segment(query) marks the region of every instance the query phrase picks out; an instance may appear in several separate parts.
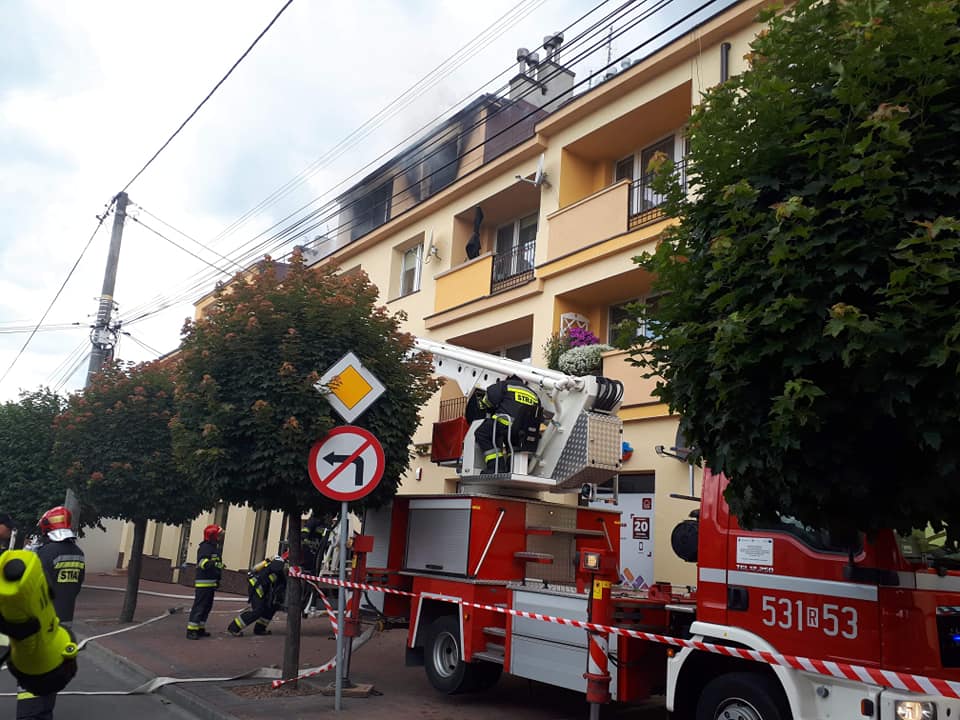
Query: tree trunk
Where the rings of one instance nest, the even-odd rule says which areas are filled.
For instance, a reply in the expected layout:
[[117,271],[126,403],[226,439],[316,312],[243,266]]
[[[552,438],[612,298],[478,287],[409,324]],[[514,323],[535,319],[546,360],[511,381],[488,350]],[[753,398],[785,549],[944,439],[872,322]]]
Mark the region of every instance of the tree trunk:
[[[285,641],[282,672],[284,679],[295,678],[299,673],[299,663],[301,636],[302,598],[302,580],[288,576],[287,581],[286,601],[287,607],[287,632]],[[298,508],[288,512],[288,543],[289,553],[288,560],[291,566],[299,566],[301,555],[301,516]]]
[[127,581],[125,597],[119,620],[123,622],[129,622],[133,620],[137,604],[139,580],[141,575],[143,551],[145,540],[147,524],[147,519],[134,520],[134,532],[127,572]]

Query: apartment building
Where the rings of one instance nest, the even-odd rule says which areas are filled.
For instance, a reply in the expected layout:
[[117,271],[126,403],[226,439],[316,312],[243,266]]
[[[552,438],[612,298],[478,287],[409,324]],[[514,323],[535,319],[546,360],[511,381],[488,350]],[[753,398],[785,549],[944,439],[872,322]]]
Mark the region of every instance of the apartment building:
[[[661,197],[651,190],[648,166],[655,152],[673,157],[682,180],[685,176],[685,126],[703,91],[744,68],[748,44],[760,28],[754,18],[768,0],[745,0],[727,8],[650,55],[624,64],[590,88],[579,84],[562,62],[562,38],[554,36],[545,46],[547,57],[536,62],[520,51],[520,68],[505,98],[485,94],[373,172],[337,199],[341,209],[337,230],[306,247],[318,263],[334,262],[346,272],[361,267],[379,288],[387,308],[408,314],[406,330],[417,335],[545,366],[544,345],[551,334],[575,326],[586,328],[606,343],[631,302],[652,300],[651,279],[631,258],[655,247],[662,232],[675,220],[663,214]],[[629,364],[625,351],[604,352],[602,374],[622,381],[625,452],[621,480],[624,543],[636,557],[631,562],[639,582],[664,581],[695,585],[694,569],[671,552],[670,533],[697,505],[673,495],[697,495],[700,473],[676,458],[677,420],[652,394],[655,383]],[[454,491],[455,473],[430,461],[432,424],[461,414],[465,400],[454,383],[447,383],[423,410],[424,421],[414,437],[415,458],[401,488],[402,494]],[[228,523],[227,565],[240,568],[277,544],[281,530],[279,517],[237,508],[220,508],[218,518]],[[196,543],[207,518],[201,518],[189,528],[153,531],[157,540],[147,548],[177,564]]]

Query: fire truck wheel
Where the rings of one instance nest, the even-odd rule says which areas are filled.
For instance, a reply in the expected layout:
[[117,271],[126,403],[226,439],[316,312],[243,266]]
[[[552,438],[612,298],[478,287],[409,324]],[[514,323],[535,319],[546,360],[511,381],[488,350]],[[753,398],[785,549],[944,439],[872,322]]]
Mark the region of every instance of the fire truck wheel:
[[428,628],[425,646],[425,669],[429,681],[435,689],[448,694],[454,694],[470,688],[472,681],[471,667],[462,660],[459,623],[455,616],[443,616],[435,620]]
[[768,676],[749,672],[737,672],[719,676],[710,681],[703,690],[697,705],[696,720],[790,720],[791,716],[787,702],[781,689],[774,679]]

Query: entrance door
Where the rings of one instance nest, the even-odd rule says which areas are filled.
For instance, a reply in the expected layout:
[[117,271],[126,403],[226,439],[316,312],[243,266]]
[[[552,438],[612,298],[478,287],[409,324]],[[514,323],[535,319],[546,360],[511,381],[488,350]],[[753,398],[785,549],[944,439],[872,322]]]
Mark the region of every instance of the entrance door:
[[[620,561],[619,565],[620,581],[624,585],[639,589],[647,588],[654,583],[655,485],[653,474],[622,474],[619,480],[619,509],[621,513],[620,540]],[[601,501],[593,504],[604,507],[610,507]]]

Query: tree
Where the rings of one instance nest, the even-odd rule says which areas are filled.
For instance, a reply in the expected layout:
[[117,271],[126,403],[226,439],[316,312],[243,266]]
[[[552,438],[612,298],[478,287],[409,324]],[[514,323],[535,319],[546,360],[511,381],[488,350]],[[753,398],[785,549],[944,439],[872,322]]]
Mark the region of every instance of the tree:
[[[287,513],[291,563],[300,562],[300,518],[306,510],[337,513],[340,505],[324,498],[313,486],[306,471],[310,447],[340,421],[315,385],[321,374],[351,350],[384,385],[387,391],[356,423],[370,430],[383,444],[387,465],[379,487],[353,509],[382,504],[393,496],[410,461],[409,442],[420,421],[419,409],[437,387],[429,365],[421,356],[409,357],[414,339],[400,330],[403,314],[392,315],[376,304],[378,291],[361,271],[345,274],[326,266],[308,270],[297,252],[289,265],[278,266],[269,258],[219,291],[207,318],[187,323],[183,331],[177,417],[174,424],[175,449],[183,468],[198,481],[219,483],[223,500]],[[300,612],[288,612],[283,676],[296,677],[299,663]],[[288,582],[287,607],[300,607],[300,582]]]
[[89,506],[97,517],[114,517],[133,523],[134,532],[128,568],[126,594],[120,617],[121,622],[131,621],[135,612],[147,521],[174,524],[186,522],[214,504],[216,496],[212,485],[188,477],[178,471],[173,458],[170,422],[174,414],[174,388],[170,369],[156,362],[133,366],[117,364],[98,373],[85,390],[70,397],[67,408],[56,420],[55,458],[58,465],[75,488],[85,509]]
[[[682,416],[681,429],[713,467],[731,478],[726,500],[745,524],[766,520],[779,510],[814,526],[866,530],[932,526],[960,531],[960,342],[960,225],[955,218],[960,187],[960,93],[958,2],[923,0],[799,1],[791,10],[761,17],[770,24],[753,42],[749,70],[709,92],[690,122],[690,199],[673,183],[668,209],[682,219],[654,253],[636,260],[657,276],[656,287],[666,293],[649,315],[653,337],[634,348],[634,358],[662,380],[657,394]],[[670,163],[663,161],[660,182],[669,187]]]
[[66,488],[62,475],[55,473],[50,462],[54,441],[54,420],[63,408],[63,399],[47,388],[21,393],[18,402],[7,402],[0,406],[0,510],[10,514],[21,529],[34,528],[42,513],[54,506],[62,504]]

